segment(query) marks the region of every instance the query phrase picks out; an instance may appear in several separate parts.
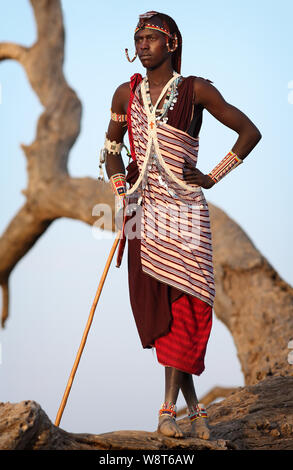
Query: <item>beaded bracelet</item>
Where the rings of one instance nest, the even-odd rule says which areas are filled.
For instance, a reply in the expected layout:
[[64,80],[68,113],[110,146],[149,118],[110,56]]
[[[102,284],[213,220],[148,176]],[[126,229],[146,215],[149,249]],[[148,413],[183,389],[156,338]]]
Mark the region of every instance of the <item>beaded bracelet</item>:
[[210,173],[208,173],[208,176],[210,176],[216,184],[218,182],[232,170],[236,168],[239,164],[243,163],[243,160],[238,157],[233,151],[230,151]]
[[110,177],[110,181],[113,191],[114,192],[116,196],[123,197],[125,196],[126,192],[126,179],[125,174],[121,173],[116,173],[118,174],[115,174]]

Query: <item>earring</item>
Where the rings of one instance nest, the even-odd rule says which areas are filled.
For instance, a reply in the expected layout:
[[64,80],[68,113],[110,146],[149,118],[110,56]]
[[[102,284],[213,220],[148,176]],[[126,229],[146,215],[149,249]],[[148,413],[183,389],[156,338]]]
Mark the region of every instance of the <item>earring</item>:
[[137,56],[137,52],[135,52],[135,54],[133,58],[134,59],[130,59],[128,54],[128,50],[126,47],[125,52],[127,60],[131,63],[135,60]]
[[166,44],[168,52],[171,53],[175,51],[177,49],[178,45],[178,39],[176,34],[175,33],[172,39],[172,40],[174,44],[173,48],[170,47],[168,37],[166,43]]

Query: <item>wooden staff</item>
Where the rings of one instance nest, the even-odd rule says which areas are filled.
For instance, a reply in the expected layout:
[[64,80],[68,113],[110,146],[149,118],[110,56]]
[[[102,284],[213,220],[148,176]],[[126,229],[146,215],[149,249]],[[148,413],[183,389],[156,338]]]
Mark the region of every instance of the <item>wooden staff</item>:
[[55,426],[59,426],[60,421],[67,401],[74,378],[81,356],[83,350],[85,345],[88,334],[94,315],[97,304],[111,263],[114,254],[120,238],[121,231],[118,231],[116,238],[110,252],[99,284],[97,290],[90,313],[77,355],[66,387],[55,421]]

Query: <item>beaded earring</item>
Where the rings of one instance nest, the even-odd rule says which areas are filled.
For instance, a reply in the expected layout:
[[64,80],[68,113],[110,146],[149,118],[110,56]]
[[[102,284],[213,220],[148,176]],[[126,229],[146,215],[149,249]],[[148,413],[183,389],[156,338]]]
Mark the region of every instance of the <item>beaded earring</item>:
[[167,49],[169,53],[171,53],[175,51],[177,49],[178,45],[178,39],[176,34],[175,33],[172,39],[172,40],[174,44],[172,49],[169,44],[169,40],[167,37],[166,43]]
[[135,52],[135,54],[133,58],[134,59],[130,59],[128,54],[128,50],[126,47],[125,52],[127,60],[131,63],[135,60],[137,56],[137,52]]

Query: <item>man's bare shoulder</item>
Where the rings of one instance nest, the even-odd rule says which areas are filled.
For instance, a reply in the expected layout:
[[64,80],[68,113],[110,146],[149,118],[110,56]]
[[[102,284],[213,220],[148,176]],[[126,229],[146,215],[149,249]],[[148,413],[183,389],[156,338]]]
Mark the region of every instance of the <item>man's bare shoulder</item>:
[[114,93],[114,97],[115,95],[118,97],[125,96],[123,97],[128,96],[129,98],[130,94],[130,83],[129,81],[121,84],[117,87]]
[[130,96],[130,82],[127,82],[120,84],[116,89],[113,95],[112,102],[112,110],[116,112],[126,112]]
[[205,88],[209,88],[211,87],[213,82],[209,79],[201,77],[196,76],[195,78],[194,76],[194,87],[195,91],[199,89]]
[[205,96],[213,90],[215,90],[215,86],[214,88],[213,83],[210,79],[195,76],[194,81],[194,90],[195,102],[201,104]]

